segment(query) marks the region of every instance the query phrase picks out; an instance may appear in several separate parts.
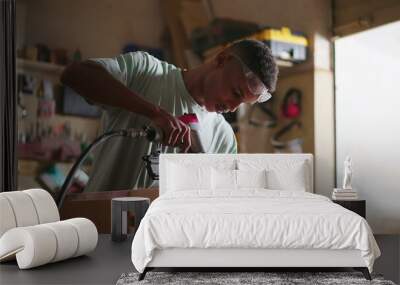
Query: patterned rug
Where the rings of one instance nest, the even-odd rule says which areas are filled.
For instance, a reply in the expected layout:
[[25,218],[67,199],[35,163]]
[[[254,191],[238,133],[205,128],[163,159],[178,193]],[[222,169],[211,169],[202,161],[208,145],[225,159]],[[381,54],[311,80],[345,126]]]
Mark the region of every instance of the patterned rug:
[[366,280],[361,272],[148,272],[144,280],[138,281],[139,273],[132,273],[122,274],[116,284],[119,285],[131,285],[138,284],[142,285],[151,284],[164,285],[162,284],[179,285],[193,284],[234,285],[258,284],[277,285],[318,284],[331,285],[363,284],[396,285],[392,281],[384,280],[381,275],[372,275],[373,281]]

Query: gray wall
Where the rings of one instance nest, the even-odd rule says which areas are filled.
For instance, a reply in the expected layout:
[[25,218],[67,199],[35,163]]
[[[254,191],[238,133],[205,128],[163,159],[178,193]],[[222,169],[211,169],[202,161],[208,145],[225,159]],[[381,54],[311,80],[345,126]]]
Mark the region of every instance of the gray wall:
[[399,284],[400,278],[400,235],[375,235],[375,238],[381,251],[381,256],[375,261],[374,266],[374,273],[383,274],[385,279],[392,280],[395,284]]

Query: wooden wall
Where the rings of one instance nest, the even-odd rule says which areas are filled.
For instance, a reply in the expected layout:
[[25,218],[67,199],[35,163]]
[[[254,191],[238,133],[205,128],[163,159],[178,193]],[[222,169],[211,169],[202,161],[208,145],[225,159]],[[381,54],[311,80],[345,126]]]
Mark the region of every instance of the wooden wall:
[[160,0],[154,0],[139,1],[127,0],[81,0],[77,1],[61,0],[23,0],[27,6],[27,16],[26,39],[28,43],[33,44],[40,42],[46,43],[51,47],[61,47],[71,50],[80,49],[84,57],[110,57],[120,54],[123,45],[128,42],[132,42],[152,47],[160,47],[162,39],[162,33],[165,28],[160,7]]
[[[316,169],[325,174],[316,176],[316,189],[331,189],[334,181],[332,162],[334,161],[333,142],[333,117],[324,111],[333,108],[333,92],[331,54],[331,0],[325,0],[250,0],[210,0],[214,15],[218,17],[227,17],[240,20],[254,21],[262,25],[278,27],[285,26],[305,33],[309,40],[309,60],[305,63],[289,72],[282,72],[279,78],[278,88],[275,94],[278,109],[285,92],[291,87],[301,88],[304,95],[302,120],[303,124],[304,151],[316,154]],[[62,46],[72,50],[79,47],[84,57],[109,57],[120,53],[123,44],[130,41],[154,47],[160,47],[164,44],[163,36],[167,26],[163,14],[163,6],[167,0],[149,0],[143,1],[135,0],[84,0],[78,1],[56,0],[38,0],[32,1],[18,0],[27,4],[27,17],[26,38],[28,43],[44,42],[51,46]],[[261,131],[242,122],[242,139],[253,141],[241,151],[250,152],[272,152],[269,140],[271,133],[268,129]],[[319,75],[328,79],[319,82]]]
[[358,32],[391,22],[396,21],[400,19],[400,2],[397,0],[333,0],[333,16],[334,21],[333,25],[335,36],[343,36]]

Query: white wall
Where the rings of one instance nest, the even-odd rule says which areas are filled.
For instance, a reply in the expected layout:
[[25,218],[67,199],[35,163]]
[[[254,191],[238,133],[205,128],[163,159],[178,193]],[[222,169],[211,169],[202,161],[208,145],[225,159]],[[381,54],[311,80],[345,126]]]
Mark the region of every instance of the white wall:
[[400,87],[400,21],[341,39],[336,41],[336,86],[337,158],[337,184],[341,185],[343,170],[343,160],[347,154],[352,156],[354,163],[354,186],[362,198],[367,200],[367,218],[375,233],[400,233]]

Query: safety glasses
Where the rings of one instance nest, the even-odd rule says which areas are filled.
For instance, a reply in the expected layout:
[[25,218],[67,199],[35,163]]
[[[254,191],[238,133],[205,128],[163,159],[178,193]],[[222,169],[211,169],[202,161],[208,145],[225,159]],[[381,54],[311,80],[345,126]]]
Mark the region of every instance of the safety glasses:
[[266,102],[268,100],[272,97],[265,85],[259,78],[255,73],[253,73],[241,59],[239,56],[233,53],[230,53],[240,64],[242,68],[244,75],[245,75],[247,84],[250,91],[254,96],[257,96],[257,102],[260,103]]

